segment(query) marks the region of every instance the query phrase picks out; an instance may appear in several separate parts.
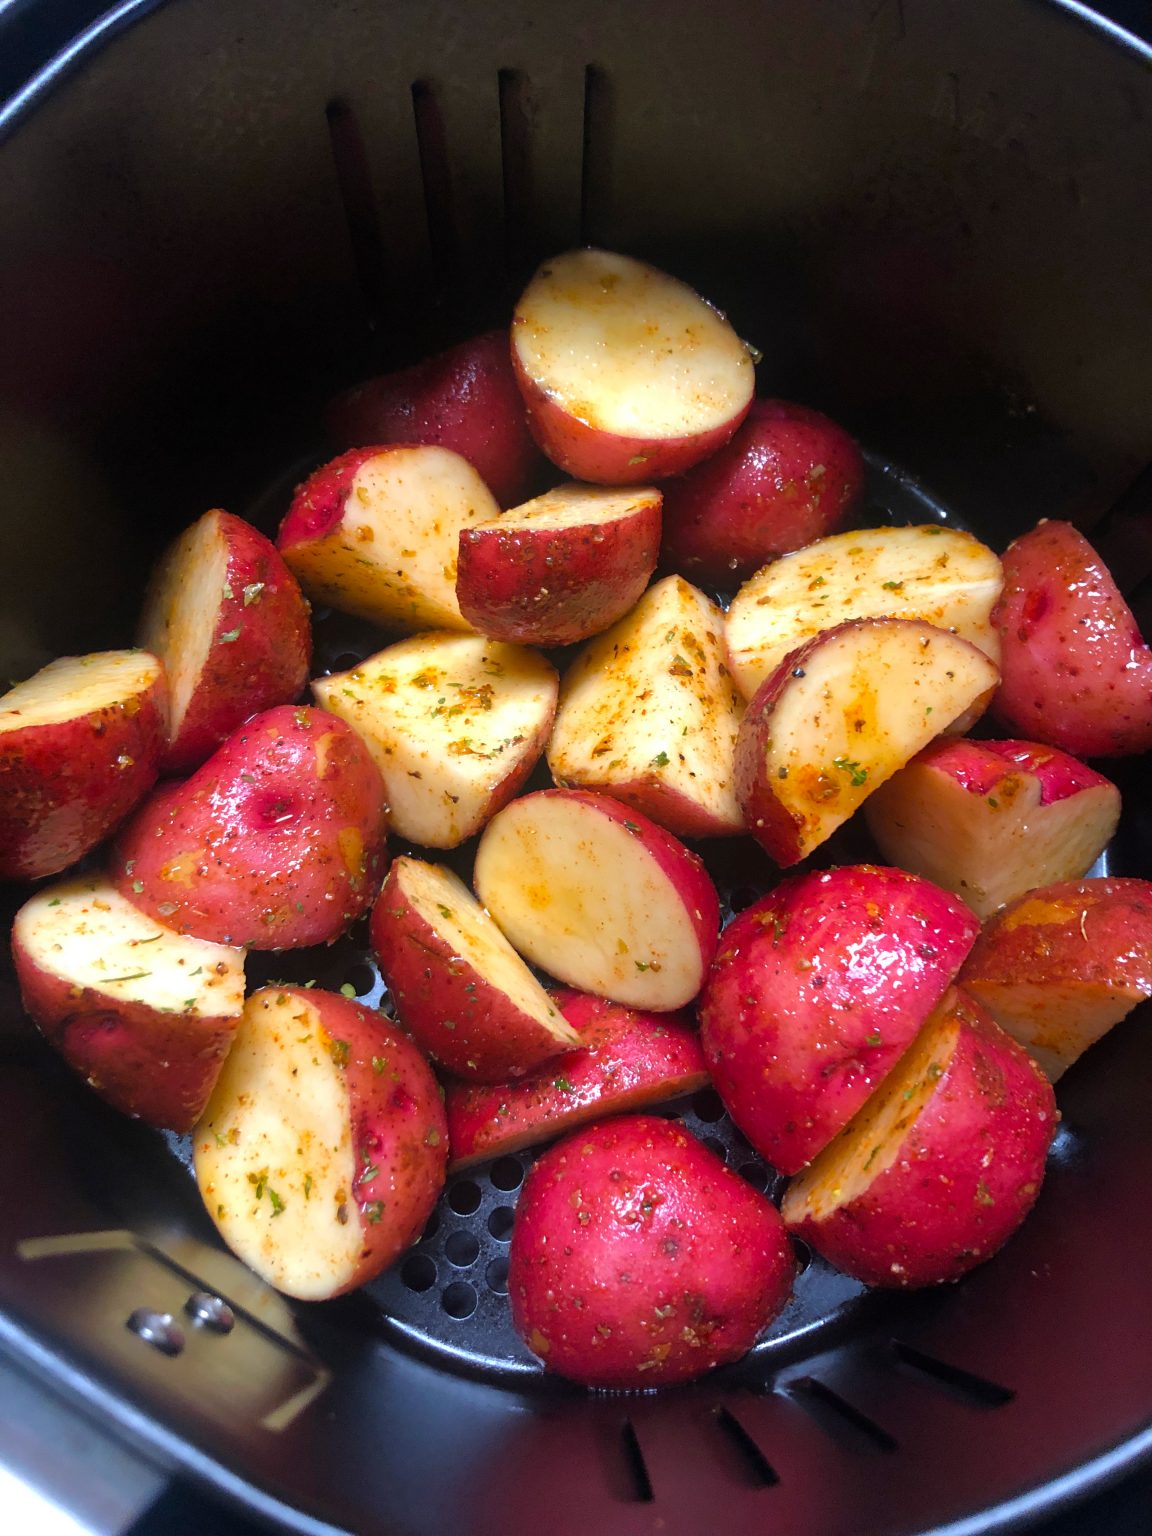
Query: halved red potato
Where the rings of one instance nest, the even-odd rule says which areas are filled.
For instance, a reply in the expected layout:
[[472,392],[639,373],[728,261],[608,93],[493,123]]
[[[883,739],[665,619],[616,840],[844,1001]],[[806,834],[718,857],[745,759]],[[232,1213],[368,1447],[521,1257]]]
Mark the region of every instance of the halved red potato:
[[437,355],[395,372],[367,380],[336,398],[326,413],[327,428],[337,447],[346,451],[368,443],[435,445],[458,453],[472,465],[502,506],[511,506],[528,495],[546,465],[527,428],[524,405],[512,367],[505,329],[470,338]]
[[786,880],[727,925],[700,999],[701,1039],[715,1084],[735,1123],[756,1149],[783,1173],[793,1174],[819,1154],[896,1063],[958,973],[979,932],[979,922],[964,903],[925,880],[900,870],[864,865],[807,873]]
[[425,1052],[460,1077],[487,1083],[517,1078],[579,1043],[578,1035],[496,925],[456,875],[446,868],[403,856],[394,861],[371,916],[371,943],[402,1024]]
[[474,635],[435,631],[408,638],[368,658],[350,670],[313,681],[317,703],[352,726],[363,739],[383,777],[392,831],[429,848],[453,848],[475,834],[517,792],[542,754],[554,716],[559,686],[556,671],[539,653]]
[[385,1018],[338,995],[316,989],[271,985],[250,996],[235,1043],[192,1140],[196,1179],[205,1207],[231,1250],[271,1286],[302,1300],[325,1300],[368,1282],[419,1238],[444,1184],[448,1132],[436,1078],[414,1045]]
[[781,1209],[786,1225],[839,1269],[870,1285],[911,1289],[955,1280],[993,1255],[1016,1230],[1036,1200],[1043,1179],[1046,1156],[1059,1118],[1050,1084],[1033,1061],[972,998],[955,988],[945,996],[906,1055],[840,1135],[789,1187]]
[[705,1088],[710,1080],[699,1037],[690,1016],[680,1013],[644,1013],[580,992],[559,993],[554,1000],[579,1036],[579,1045],[516,1082],[499,1084],[449,1083],[445,1098],[453,1172],[552,1139],[582,1124],[626,1111],[635,1111]]
[[515,307],[512,324],[512,358],[533,435],[548,457],[572,478],[618,485],[647,482],[683,472],[725,444],[747,414],[755,388],[752,356],[723,316],[685,284],[633,258],[595,249],[580,249],[555,257],[540,266]]
[[187,780],[162,787],[140,809],[117,837],[109,874],[122,895],[165,926],[215,942],[259,949],[290,948],[332,941],[366,910],[376,894],[385,863],[385,801],[382,780],[364,743],[345,723],[318,709],[282,706],[255,716],[235,733]]
[[738,688],[748,700],[795,647],[848,620],[884,617],[921,620],[960,635],[997,661],[1000,641],[990,617],[1002,585],[1001,563],[993,551],[966,532],[933,525],[871,528],[831,535],[770,564],[745,583],[733,600],[726,619],[727,660]]
[[553,647],[581,641],[607,628],[630,609],[643,592],[656,564],[660,541],[662,492],[647,485],[620,489],[574,483],[560,486],[490,522],[461,530],[456,590],[461,613],[477,630],[498,640]]
[[1002,639],[1003,677],[994,705],[997,716],[1012,728],[1081,756],[1120,756],[1152,750],[1152,652],[1106,566],[1084,536],[1067,522],[1045,521],[1009,545],[1004,556],[1005,589],[992,617]]
[[285,560],[310,598],[402,633],[435,628],[469,630],[456,600],[457,550],[461,528],[497,517],[500,508],[476,471],[455,452],[432,446],[375,447],[358,448],[324,465],[299,487],[276,540]]
[[167,731],[167,691],[162,662],[149,652],[122,650],[59,659],[0,697],[0,879],[33,879],[60,872],[99,844],[148,792],[156,780]]
[[579,791],[544,790],[516,799],[493,818],[482,836],[475,860],[474,881],[479,898],[519,953],[571,986],[636,1007],[661,1012],[679,1009],[696,997],[717,946],[720,907],[715,889],[699,858],[643,814],[606,796]]
[[778,399],[756,399],[736,434],[717,454],[665,488],[663,563],[691,579],[729,589],[753,575],[767,562],[839,531],[855,513],[863,494],[864,464],[857,445],[844,429],[818,411]]
[[96,1092],[121,1111],[177,1132],[189,1131],[204,1108],[234,1036],[244,1004],[244,952],[172,932],[136,909],[101,876],[78,876],[41,889],[18,911],[12,931],[12,955],[25,1009],[47,1039]]
[[168,677],[170,702],[168,742],[161,767],[166,774],[183,774],[200,764],[236,726],[259,710],[296,700],[307,680],[311,649],[309,609],[296,580],[269,539],[245,521],[221,510],[212,510],[187,529],[165,554],[152,578],[138,629],[141,644],[161,657]]
[[1052,884],[1025,894],[988,923],[961,972],[961,985],[982,1003],[1002,1027],[1028,1050],[1054,1082],[1080,1055],[1152,993],[1152,883],[1140,879],[1102,878]]
[[934,741],[870,797],[864,809],[869,828],[884,857],[960,895],[982,919],[1034,887],[1083,876],[1108,844],[1116,828],[1121,810],[1119,791],[1108,779],[1056,748],[1015,740],[983,741],[951,738]]
[[951,724],[978,716],[992,695],[998,678],[996,666],[974,645],[949,632],[919,621],[881,618],[848,622],[818,635],[791,653],[758,690],[741,723],[735,758],[736,791],[748,830],[781,867],[796,863],[829,837],[875,790]]
[[669,576],[649,589],[629,615],[583,649],[564,677],[559,707],[547,751],[549,766],[558,785],[604,791],[643,812],[682,837],[733,835],[745,829],[734,785],[734,754],[743,705],[724,664],[723,613],[710,599],[679,576]]
[[509,1290],[513,1322],[520,1336],[550,1371],[597,1388],[651,1388],[690,1379],[746,1354],[791,1295],[795,1265],[785,1231],[775,1207],[680,1126],[652,1116],[625,1116],[581,1130],[544,1153],[528,1176],[520,1196],[510,1249]]

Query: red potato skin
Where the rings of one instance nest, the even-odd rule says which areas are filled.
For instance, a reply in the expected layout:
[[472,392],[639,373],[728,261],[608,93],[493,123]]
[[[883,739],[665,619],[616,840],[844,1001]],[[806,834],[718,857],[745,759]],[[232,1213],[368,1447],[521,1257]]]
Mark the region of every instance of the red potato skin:
[[352,485],[361,465],[387,451],[387,445],[357,447],[342,454],[322,466],[297,487],[288,511],[281,524],[277,539],[277,550],[287,551],[299,544],[321,540],[340,524]]
[[653,1116],[627,1116],[580,1130],[543,1154],[528,1176],[521,1193],[510,1251],[509,1290],[514,1326],[548,1370],[595,1388],[652,1388],[690,1379],[744,1355],[790,1296],[795,1268],[782,1221],[774,1207],[678,1125]]
[[252,717],[189,780],[162,788],[137,813],[116,839],[109,874],[119,892],[166,927],[216,942],[260,949],[293,948],[331,941],[368,908],[376,893],[386,862],[384,789],[379,772],[359,736],[339,719],[315,708],[282,706]]
[[497,640],[539,646],[575,644],[605,630],[628,612],[642,596],[656,563],[661,535],[661,513],[659,500],[614,523],[567,529],[502,528],[497,522],[461,531],[456,589],[462,615],[479,632]]
[[35,964],[20,947],[13,946],[13,959],[24,1007],[45,1038],[100,1096],[118,1110],[157,1127],[182,1133],[192,1130],[209,1098],[240,1021],[240,1015],[179,1014],[160,1011],[140,1002],[112,1001],[97,989],[75,986]]
[[449,1134],[440,1090],[430,1066],[415,1045],[382,1015],[337,994],[319,990],[288,987],[281,989],[318,1009],[322,1026],[338,1049],[347,1087],[358,1173],[351,1190],[360,1218],[364,1246],[358,1273],[344,1290],[363,1284],[387,1267],[419,1238],[444,1186]]
[[645,1013],[590,995],[566,990],[555,995],[564,1017],[581,1035],[581,1047],[556,1057],[544,1067],[513,1084],[485,1085],[450,1083],[445,1091],[453,1171],[548,1140],[581,1125],[617,1113],[635,1110],[706,1087],[710,1080],[695,1025],[686,1013]]
[[733,1119],[752,1145],[781,1172],[793,1175],[813,1159],[854,1114],[903,1053],[951,983],[979,934],[979,921],[962,901],[923,879],[892,868],[861,865],[793,876],[735,918],[727,927],[700,998],[701,1039],[714,1082]]
[[748,412],[746,408],[711,431],[663,439],[628,437],[588,425],[557,403],[530,375],[517,356],[513,329],[513,366],[527,412],[528,427],[538,445],[554,464],[573,479],[608,485],[640,484],[682,474],[715,453],[728,442]]
[[692,580],[729,588],[743,582],[769,561],[844,528],[858,510],[863,494],[864,464],[856,443],[841,427],[820,412],[782,400],[758,398],[730,442],[705,462],[665,488],[663,563]]
[[991,619],[1002,640],[1001,680],[992,711],[1009,727],[1082,757],[1122,756],[1152,750],[1152,654],[1105,565],[1082,534],[1067,522],[1046,521],[1013,542],[1003,554],[1004,587]]
[[369,442],[439,446],[457,452],[475,468],[503,509],[516,505],[529,495],[547,467],[527,428],[524,405],[511,364],[505,330],[476,336],[411,367],[361,383],[334,400],[325,418],[330,436],[341,451]]
[[374,906],[370,923],[370,942],[403,1026],[430,1057],[458,1076],[483,1083],[503,1083],[531,1071],[561,1052],[557,1040],[535,1019],[519,1011],[511,1001],[494,1019],[491,994],[478,987],[471,967],[406,897],[394,864]]
[[167,687],[161,670],[144,695],[65,721],[9,731],[0,736],[0,879],[34,880],[63,870],[97,846],[142,801],[156,782],[167,735]]
[[960,992],[956,1005],[962,1023],[956,1046],[927,1105],[916,1118],[893,1162],[873,1179],[865,1192],[819,1221],[807,1218],[792,1230],[839,1269],[871,1286],[912,1289],[955,1280],[993,1255],[1017,1229],[1037,1199],[1044,1176],[1046,1156],[1059,1119],[1051,1084],[1023,1049],[1007,1036],[975,1000]]
[[918,765],[932,767],[947,773],[968,792],[976,796],[987,796],[1016,768],[1034,776],[1040,788],[1040,804],[1045,807],[1080,791],[1110,785],[1109,780],[1066,752],[1040,743],[1016,739],[972,740],[965,738],[942,738],[932,743],[913,760]]
[[256,712],[297,700],[308,679],[311,656],[310,609],[298,583],[269,539],[246,521],[224,511],[216,512],[228,546],[225,594],[220,603],[214,636],[202,672],[176,736],[169,743],[160,767],[165,776],[182,776],[200,765],[234,729]]
[[623,782],[614,782],[608,787],[612,797],[624,803],[634,813],[639,813],[670,829],[674,828],[677,835],[690,838],[738,837],[742,829],[719,824],[718,820],[673,787],[662,783],[654,775]]

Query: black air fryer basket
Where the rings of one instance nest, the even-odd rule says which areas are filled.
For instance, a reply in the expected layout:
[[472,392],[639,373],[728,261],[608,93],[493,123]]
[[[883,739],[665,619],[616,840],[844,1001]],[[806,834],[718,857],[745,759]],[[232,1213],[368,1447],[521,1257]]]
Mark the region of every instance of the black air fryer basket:
[[[805,400],[841,418],[869,449],[873,517],[957,520],[999,547],[1042,515],[1073,518],[1096,537],[1147,620],[1139,473],[1152,457],[1152,55],[1071,5],[1025,0],[581,0],[129,0],[9,105],[0,160],[0,676],[24,676],[54,655],[127,643],[147,565],[179,526],[218,504],[273,526],[295,477],[322,456],[321,405],[337,388],[501,321],[536,260],[584,241],[660,263],[711,297],[764,352],[759,391]],[[999,1257],[958,1285],[906,1297],[870,1293],[813,1260],[773,1332],[744,1362],[692,1387],[651,1394],[590,1394],[543,1378],[506,1322],[507,1246],[526,1155],[455,1177],[418,1248],[366,1292],[318,1307],[289,1306],[222,1250],[187,1175],[186,1146],[114,1115],[49,1057],[0,974],[0,1343],[137,1444],[292,1530],[382,1533],[887,1536],[1000,1529],[1132,1466],[1152,1448],[1152,1017],[1139,1009],[1061,1083],[1062,1124],[1038,1209]],[[1152,876],[1152,790],[1145,761],[1117,767],[1127,809],[1107,870]],[[770,1178],[707,1093],[677,1112],[761,1189]],[[230,1305],[235,1327],[188,1326],[178,1355],[134,1313],[180,1314],[198,1291]],[[381,1001],[377,973],[351,943],[329,951],[318,980]],[[718,873],[733,905],[769,878],[767,863],[746,844]],[[348,645],[336,635],[319,647],[329,667]],[[269,957],[270,973],[295,976],[293,957]]]

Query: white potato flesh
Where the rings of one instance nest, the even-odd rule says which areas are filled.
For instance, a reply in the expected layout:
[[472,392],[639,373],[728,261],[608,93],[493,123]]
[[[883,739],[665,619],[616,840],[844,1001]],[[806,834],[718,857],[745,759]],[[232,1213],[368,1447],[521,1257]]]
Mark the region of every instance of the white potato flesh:
[[1000,1027],[1026,1049],[1053,1084],[1086,1051],[1144,1000],[1146,994],[1136,989],[1090,981],[1080,982],[1060,980],[997,982],[976,977],[963,985],[986,1007]]
[[760,722],[763,734],[759,772],[772,796],[800,819],[801,856],[824,841],[866,798],[958,718],[969,716],[993,692],[999,671],[981,650],[946,631],[914,621],[879,619],[847,624],[812,647],[796,674],[787,679],[768,722]]
[[704,976],[701,950],[691,916],[672,878],[628,828],[585,802],[548,795],[512,802],[490,822],[477,851],[473,881],[481,901],[518,951],[557,978],[579,989],[637,1007],[663,1011],[683,1006],[696,996]]
[[365,741],[384,779],[392,830],[426,847],[453,848],[477,832],[500,802],[497,797],[508,780],[534,763],[543,748],[556,706],[558,679],[554,668],[534,650],[472,635],[433,633],[412,637],[366,659],[354,669],[314,681],[312,690],[319,704],[354,728]]
[[810,1217],[820,1221],[839,1207],[853,1202],[894,1162],[913,1123],[932,1096],[955,1050],[960,1026],[955,1012],[943,1007],[927,1020],[909,1049],[849,1123],[814,1161],[790,1183],[780,1212],[791,1227]]
[[138,910],[108,883],[97,877],[76,877],[42,889],[23,906],[14,925],[13,940],[40,969],[78,988],[90,988],[122,1003],[140,1003],[158,1011],[209,1017],[239,1017],[244,1004],[244,951],[175,933]]
[[143,644],[162,658],[167,672],[170,704],[170,736],[176,738],[209,654],[217,627],[229,560],[228,545],[217,514],[209,513],[186,530],[165,558],[154,579],[141,620],[140,633]]
[[989,620],[1003,583],[1001,563],[993,551],[967,533],[934,524],[908,527],[886,527],[833,534],[766,566],[739,589],[725,619],[728,662],[738,688],[747,700],[793,649],[821,631],[855,618],[890,617],[921,620],[959,634],[999,663],[999,639]]
[[279,1291],[304,1300],[323,1299],[348,1284],[355,1275],[363,1247],[363,1234],[353,1191],[356,1169],[348,1088],[317,1010],[299,997],[270,987],[255,993],[248,1001],[238,1033],[204,1114],[193,1135],[195,1174],[204,1204],[231,1250]]
[[500,929],[459,878],[444,867],[405,857],[396,860],[399,888],[415,912],[489,985],[506,995],[521,1012],[535,1019],[564,1046],[576,1046],[580,1039]]
[[434,446],[392,447],[365,461],[354,475],[340,524],[323,539],[282,548],[283,555],[309,595],[342,610],[406,632],[442,628],[471,631],[460,612],[455,591],[460,529],[496,518],[501,510],[477,472],[459,454]]
[[131,701],[147,694],[155,685],[163,670],[157,656],[142,650],[119,650],[58,659],[0,697],[0,734],[32,727],[55,725],[105,710],[122,702],[131,712]]
[[637,260],[600,250],[577,250],[548,261],[535,275],[516,307],[512,342],[522,368],[562,409],[588,426],[629,438],[679,438],[716,430],[742,413],[753,395],[754,373],[751,356],[726,319],[687,285]]
[[629,615],[585,647],[567,672],[548,750],[549,766],[557,782],[606,789],[638,782],[665,788],[683,799],[718,832],[742,830],[743,822],[732,779],[735,743],[744,706],[725,667],[723,613],[710,599],[679,576],[670,576],[651,587]]
[[1119,799],[1112,785],[1091,786],[1042,806],[1040,780],[1025,772],[1008,771],[989,799],[974,795],[953,776],[929,765],[913,762],[877,791],[864,810],[872,836],[886,859],[959,895],[983,919],[1029,889],[1084,876],[1114,834],[1119,816]]
[[518,529],[555,530],[617,522],[653,505],[659,506],[662,500],[661,492],[653,487],[636,486],[623,488],[599,486],[573,482],[558,487],[503,514],[495,523],[501,530]]

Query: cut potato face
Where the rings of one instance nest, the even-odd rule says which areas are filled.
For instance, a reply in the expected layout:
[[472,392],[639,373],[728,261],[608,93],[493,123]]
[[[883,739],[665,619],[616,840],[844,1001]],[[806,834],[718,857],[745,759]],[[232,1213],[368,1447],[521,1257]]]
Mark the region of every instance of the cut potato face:
[[696,996],[717,943],[718,905],[715,891],[698,860],[661,828],[608,797],[565,791],[543,791],[512,802],[488,824],[477,853],[474,878],[480,899],[518,951],[569,985],[636,1007],[660,1011],[680,1008]]
[[963,639],[924,623],[894,619],[875,619],[847,623],[799,648],[756,695],[742,722],[736,753],[737,792],[749,831],[779,865],[791,865],[825,841],[874,791],[952,722],[982,708],[994,690],[999,673],[985,654]]
[[932,524],[912,527],[881,527],[831,535],[766,566],[739,589],[725,620],[728,662],[738,688],[747,700],[795,647],[847,620],[880,617],[916,619],[959,634],[997,662],[1000,638],[989,620],[1003,583],[1001,564],[994,552],[967,533]]
[[153,688],[162,671],[157,656],[142,650],[119,650],[62,658],[53,662],[0,697],[0,736],[34,727],[58,725],[82,717],[100,716],[114,712],[137,712],[130,701],[139,700]]
[[442,632],[415,636],[370,657],[351,670],[314,681],[313,691],[318,703],[353,727],[364,741],[383,777],[393,832],[429,848],[453,848],[477,832],[523,783],[543,750],[556,706],[558,679],[554,668],[534,651],[482,638]]
[[463,527],[495,518],[501,509],[475,470],[458,454],[436,446],[367,448],[343,456],[317,472],[300,488],[280,531],[278,543],[283,556],[308,595],[340,610],[403,632],[436,629],[468,630],[455,595],[459,533]]
[[735,835],[744,829],[734,784],[734,754],[743,703],[730,680],[723,657],[723,614],[715,604],[679,576],[670,576],[649,589],[629,615],[585,648],[565,675],[559,709],[548,750],[549,766],[558,784],[602,790],[646,813],[680,836]]
[[351,1195],[357,1172],[347,1083],[334,1057],[334,1044],[315,1009],[302,1002],[297,991],[279,994],[267,987],[250,998],[239,1034],[195,1138],[195,1172],[205,1204],[232,1251],[279,1290],[302,1299],[320,1299],[343,1287],[356,1273],[363,1237]]

